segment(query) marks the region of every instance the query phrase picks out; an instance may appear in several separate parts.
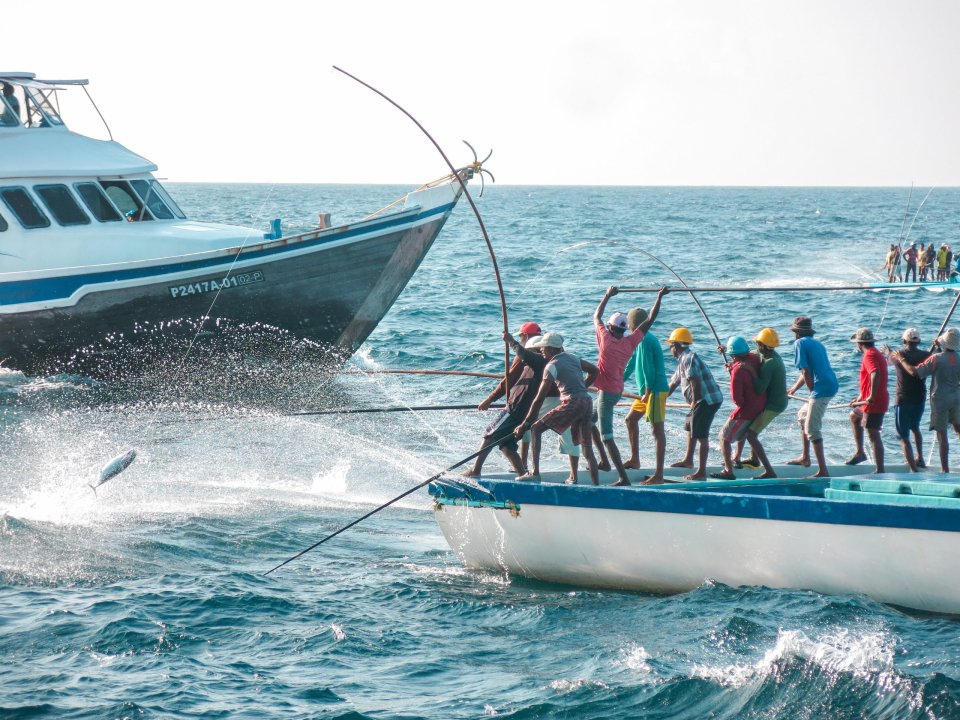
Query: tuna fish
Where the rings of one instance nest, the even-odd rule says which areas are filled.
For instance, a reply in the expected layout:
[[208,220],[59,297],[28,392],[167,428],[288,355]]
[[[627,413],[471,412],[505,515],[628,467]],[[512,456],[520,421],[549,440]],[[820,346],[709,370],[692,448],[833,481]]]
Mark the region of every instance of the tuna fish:
[[102,485],[125,470],[136,458],[136,452],[133,448],[109,460],[101,470],[99,478],[95,483],[88,483],[88,486],[93,490],[96,496],[96,488]]

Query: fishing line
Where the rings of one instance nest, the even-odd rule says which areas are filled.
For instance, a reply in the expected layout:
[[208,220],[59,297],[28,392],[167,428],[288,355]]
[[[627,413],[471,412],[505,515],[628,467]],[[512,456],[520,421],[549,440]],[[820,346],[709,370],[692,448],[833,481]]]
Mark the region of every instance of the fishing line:
[[[509,333],[507,306],[499,268],[492,244],[484,222],[461,174],[453,165],[439,144],[420,122],[409,112],[392,99],[376,88],[348,72],[334,65],[334,69],[352,79],[375,93],[394,106],[412,121],[431,142],[457,180],[475,215],[486,244],[493,268],[500,300],[504,333]],[[509,379],[510,357],[509,346],[504,342],[504,373],[505,391],[509,394]],[[467,168],[477,172],[482,169],[481,164],[476,162]]]
[[[347,530],[355,526],[375,514],[442,477],[446,473],[452,471],[496,446],[512,434],[512,430],[496,438],[479,450],[407,490],[390,500],[344,526],[291,557],[275,566],[262,575],[268,575]],[[489,493],[489,489],[483,489]]]

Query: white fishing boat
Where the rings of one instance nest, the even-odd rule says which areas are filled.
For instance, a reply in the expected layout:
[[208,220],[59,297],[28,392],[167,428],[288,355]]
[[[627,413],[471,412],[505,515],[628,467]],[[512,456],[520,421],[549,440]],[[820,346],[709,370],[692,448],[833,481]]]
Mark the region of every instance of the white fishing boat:
[[[40,80],[30,73],[0,73],[0,278],[0,359],[28,373],[56,370],[65,359],[103,339],[127,336],[177,320],[210,318],[203,330],[215,330],[220,321],[275,326],[322,345],[334,358],[345,359],[369,336],[413,275],[460,198],[462,189],[456,173],[411,192],[387,210],[346,225],[317,229],[284,237],[277,222],[268,230],[189,220],[153,174],[157,166],[113,140],[99,140],[71,131],[59,113],[61,92],[85,92],[86,80]],[[466,181],[480,165],[476,163],[457,172]]]
[[[779,480],[748,479],[755,471],[738,470],[736,481],[685,482],[655,486],[608,487],[616,475],[606,473],[599,486],[562,484],[567,473],[544,473],[540,484],[516,482],[508,475],[492,475],[476,480],[446,477],[430,485],[436,519],[448,543],[466,565],[558,583],[664,593],[688,591],[712,579],[733,586],[760,586],[807,589],[830,594],[863,593],[885,603],[934,612],[960,613],[960,577],[955,559],[960,555],[960,478],[942,473],[909,474],[901,466],[879,475],[869,466],[831,466],[832,479],[800,479],[809,468],[777,467]],[[634,482],[643,476],[631,470]],[[669,470],[673,477],[684,471]]]

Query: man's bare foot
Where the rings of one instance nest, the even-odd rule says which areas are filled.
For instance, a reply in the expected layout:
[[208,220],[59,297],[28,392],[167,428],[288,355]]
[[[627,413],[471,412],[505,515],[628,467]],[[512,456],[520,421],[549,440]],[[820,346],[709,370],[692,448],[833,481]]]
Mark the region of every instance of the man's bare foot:
[[699,473],[694,473],[683,476],[683,479],[688,481],[707,480],[705,472],[697,472]]
[[800,466],[809,467],[811,463],[808,457],[801,457],[792,460],[786,461],[786,465]]
[[481,477],[481,473],[477,472],[471,468],[461,473],[461,477],[472,478],[477,478]]
[[611,486],[615,487],[619,487],[630,486],[631,484],[629,480],[625,478],[622,478],[611,484]]
[[639,484],[644,485],[654,485],[666,483],[662,475],[659,476],[655,475],[653,476],[648,476]]
[[636,461],[631,459],[627,461],[622,465],[626,469],[640,469],[641,466],[638,460]]
[[611,466],[609,462],[610,461],[604,461],[599,463],[598,464],[598,470],[603,471],[607,471],[611,470]]
[[527,481],[539,483],[541,480],[539,473],[530,472],[526,473],[515,478],[516,481]]
[[692,461],[685,460],[681,460],[671,464],[670,467],[677,468],[692,468],[693,466]]
[[831,477],[827,471],[822,471],[809,476],[805,476],[805,479],[826,478]]
[[772,479],[777,478],[776,472],[765,472],[755,477],[755,479]]

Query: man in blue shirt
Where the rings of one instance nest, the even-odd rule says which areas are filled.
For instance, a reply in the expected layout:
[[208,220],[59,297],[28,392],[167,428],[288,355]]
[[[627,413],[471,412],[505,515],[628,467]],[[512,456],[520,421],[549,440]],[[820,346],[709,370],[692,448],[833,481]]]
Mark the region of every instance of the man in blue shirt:
[[814,333],[811,317],[798,316],[791,327],[796,339],[794,346],[794,365],[801,373],[794,385],[789,389],[788,394],[792,395],[804,385],[812,391],[807,402],[798,413],[798,422],[801,428],[802,450],[800,457],[786,463],[792,465],[810,466],[810,444],[812,443],[818,464],[818,472],[810,477],[829,477],[823,446],[822,423],[824,414],[831,400],[838,393],[838,382],[835,374],[830,365],[825,346],[813,337]]

